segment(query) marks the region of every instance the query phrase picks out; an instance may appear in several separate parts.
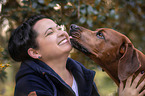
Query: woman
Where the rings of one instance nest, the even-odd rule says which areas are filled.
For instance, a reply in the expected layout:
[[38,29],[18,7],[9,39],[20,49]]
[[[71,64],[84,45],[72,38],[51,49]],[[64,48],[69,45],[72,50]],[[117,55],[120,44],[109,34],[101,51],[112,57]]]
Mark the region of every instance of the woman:
[[[15,30],[14,31],[11,36],[9,42],[8,46],[9,52],[12,58],[16,61],[22,61],[21,66],[16,76],[15,96],[27,96],[31,94],[35,94],[37,96],[99,96],[95,83],[93,81],[95,73],[94,71],[86,69],[83,65],[76,61],[70,58],[68,58],[68,56],[72,48],[70,42],[67,32],[61,30],[61,28],[53,21],[42,15],[39,15],[31,17]],[[126,90],[133,87],[128,86],[130,87],[126,87],[123,91],[123,87],[121,87],[120,96],[126,96],[121,94],[127,94],[128,96],[128,90]],[[131,81],[131,78],[128,79],[128,85]],[[138,87],[140,88],[144,85],[143,83]],[[142,75],[139,75],[137,78],[139,79]],[[139,94],[137,90],[135,94]],[[122,83],[121,86],[123,86]],[[136,88],[133,89],[136,90]],[[132,83],[135,84],[137,83]],[[139,95],[134,95],[137,96]]]

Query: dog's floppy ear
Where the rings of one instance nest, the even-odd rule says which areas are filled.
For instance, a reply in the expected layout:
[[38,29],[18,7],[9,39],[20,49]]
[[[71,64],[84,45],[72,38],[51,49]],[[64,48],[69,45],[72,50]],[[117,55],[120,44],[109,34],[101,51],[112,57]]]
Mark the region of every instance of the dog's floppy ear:
[[138,55],[135,49],[134,50],[134,45],[133,47],[132,43],[126,43],[128,44],[124,44],[125,50],[123,56],[120,58],[118,66],[118,76],[121,81],[124,81],[125,80],[135,72],[137,71],[141,64],[140,63],[139,58],[138,60]]

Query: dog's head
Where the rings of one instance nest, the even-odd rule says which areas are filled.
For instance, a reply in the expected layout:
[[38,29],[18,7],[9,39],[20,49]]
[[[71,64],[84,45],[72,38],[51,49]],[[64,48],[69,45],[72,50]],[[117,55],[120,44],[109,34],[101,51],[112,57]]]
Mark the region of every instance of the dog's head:
[[[97,31],[92,31],[83,27],[72,24],[70,27],[70,31],[71,41],[72,46],[82,52],[86,55],[90,57],[91,59],[95,59],[96,60],[93,60],[106,69],[108,69],[104,67],[108,67],[110,68],[115,67],[117,67],[112,69],[116,69],[118,73],[118,77],[121,81],[125,80],[131,75],[135,72],[137,71],[140,66],[140,64],[136,50],[134,50],[134,47],[129,39],[124,35],[112,29],[106,28],[102,28],[95,30]],[[113,62],[117,62],[117,64],[115,63]],[[110,65],[111,67],[109,67]]]

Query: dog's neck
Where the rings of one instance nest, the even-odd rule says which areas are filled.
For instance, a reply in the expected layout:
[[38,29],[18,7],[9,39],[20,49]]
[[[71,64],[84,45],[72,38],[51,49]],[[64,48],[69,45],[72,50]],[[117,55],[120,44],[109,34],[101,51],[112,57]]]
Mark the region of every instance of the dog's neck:
[[140,51],[136,49],[136,50],[138,53],[139,58],[141,62],[141,65],[144,65],[145,68],[145,55]]
[[[103,70],[112,78],[110,79],[113,79],[115,83],[119,86],[119,81],[120,83],[118,76],[118,67],[117,63],[118,65],[118,60],[117,60],[113,62],[105,62],[93,56],[93,58],[91,55],[90,57],[96,64],[100,65],[100,66],[102,69]],[[117,67],[114,67],[115,66]]]
[[138,57],[140,61],[141,65],[141,66],[138,70],[138,72],[143,71],[145,72],[145,55],[140,51],[136,49],[136,50],[138,53]]
[[[118,68],[117,63],[119,62],[115,61],[117,62],[109,63],[109,62],[106,64],[104,65],[109,65],[104,68],[101,68],[113,79],[111,80],[115,80],[114,81],[117,85],[118,87],[120,82],[120,81],[118,77]],[[101,66],[101,65],[100,64],[100,66]],[[115,66],[117,67],[114,67]]]
[[[118,77],[118,64],[119,60],[118,60],[111,62],[106,62],[101,60],[96,57],[92,56],[94,57],[90,57],[93,61],[99,65],[100,65],[101,68],[112,78],[117,85],[118,87],[120,82],[120,81]],[[138,50],[137,50],[139,58],[141,62],[141,66],[135,73],[137,74],[142,71],[145,71],[144,68],[145,70],[145,55],[141,52]]]

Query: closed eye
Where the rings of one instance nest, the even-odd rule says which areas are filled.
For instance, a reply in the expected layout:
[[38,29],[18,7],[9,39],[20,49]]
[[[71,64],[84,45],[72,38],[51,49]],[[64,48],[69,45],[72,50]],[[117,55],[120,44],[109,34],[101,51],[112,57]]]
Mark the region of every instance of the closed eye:
[[48,32],[45,37],[47,37],[49,35],[53,33],[54,32]]
[[105,39],[103,34],[103,30],[99,30],[96,34],[97,37],[101,39]]
[[60,28],[59,26],[58,30],[62,30],[61,26]]

